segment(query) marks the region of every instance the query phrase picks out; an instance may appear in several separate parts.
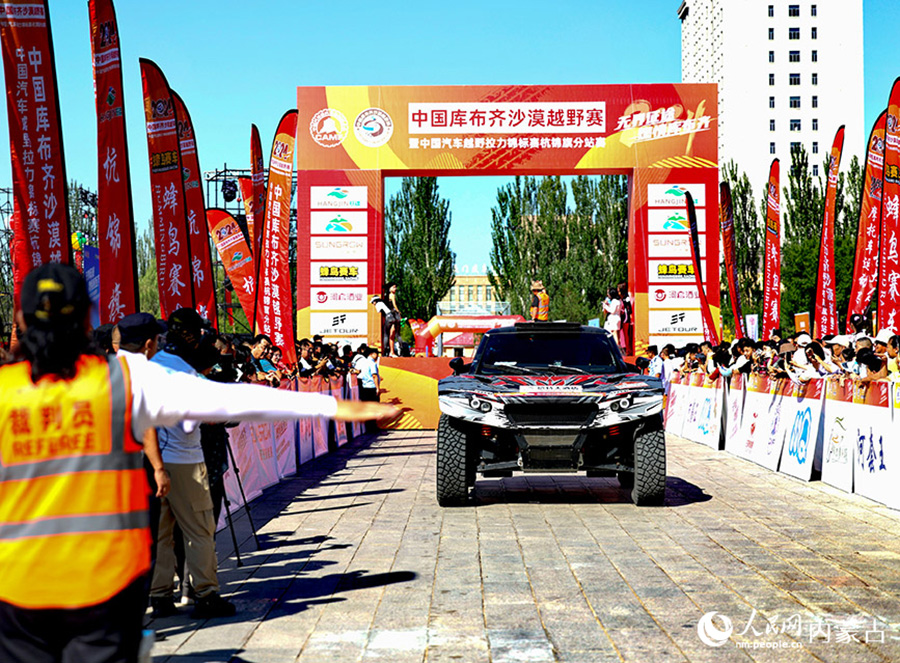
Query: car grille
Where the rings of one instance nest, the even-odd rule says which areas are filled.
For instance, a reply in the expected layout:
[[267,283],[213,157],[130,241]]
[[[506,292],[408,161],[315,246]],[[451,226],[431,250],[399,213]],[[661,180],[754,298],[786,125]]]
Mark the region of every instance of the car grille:
[[553,402],[544,404],[514,404],[510,403],[505,406],[505,412],[511,424],[518,426],[579,426],[589,424],[598,410],[596,403],[566,403]]

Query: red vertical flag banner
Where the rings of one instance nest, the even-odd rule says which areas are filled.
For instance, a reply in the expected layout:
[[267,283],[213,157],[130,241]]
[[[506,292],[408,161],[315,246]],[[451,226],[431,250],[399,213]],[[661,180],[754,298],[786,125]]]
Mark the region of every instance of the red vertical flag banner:
[[251,124],[251,143],[250,147],[251,157],[251,174],[253,198],[253,225],[251,226],[248,218],[248,224],[250,243],[254,256],[259,256],[263,232],[265,225],[266,201],[266,176],[264,168],[264,160],[259,132],[255,124]]
[[211,321],[218,330],[217,308],[212,270],[209,236],[207,231],[205,206],[201,185],[200,167],[191,117],[181,97],[172,90],[171,94],[174,102],[178,131],[185,205],[191,260],[191,265],[196,309],[201,316]]
[[730,301],[734,320],[736,337],[741,338],[745,336],[743,328],[743,314],[739,291],[737,285],[735,235],[734,226],[733,207],[730,189],[728,182],[721,182],[720,187],[720,225],[723,243],[724,263]]
[[156,243],[156,253],[160,309],[163,317],[182,307],[194,308],[194,301],[189,242],[187,233],[181,160],[174,103],[164,75],[154,62],[142,58],[140,62],[149,158],[154,231]]
[[238,177],[238,185],[245,213],[245,217],[247,226],[247,233],[248,243],[252,246],[252,233],[254,214],[253,187],[251,178],[247,177]]
[[262,249],[258,257],[258,271],[254,325],[258,332],[267,334],[282,351],[285,363],[291,365],[296,363],[295,341],[293,327],[293,308],[288,253],[289,229],[294,152],[297,121],[297,110],[285,112],[279,124],[273,144],[270,162],[265,213],[266,222],[263,230]]
[[71,244],[69,225],[66,178],[49,15],[46,0],[5,0],[0,6],[0,37],[6,86],[14,208],[11,223],[13,234],[11,245],[15,300],[17,306],[22,280],[31,269],[47,262],[70,262]]
[[691,256],[696,284],[698,289],[705,339],[715,345],[719,345],[719,338],[703,284],[702,263],[700,258],[699,237],[696,210],[692,194],[688,191],[684,193],[686,198],[691,244]]
[[123,316],[139,311],[139,300],[135,254],[135,236],[126,132],[121,64],[116,17],[112,0],[90,0],[89,5],[97,119],[98,157],[98,206],[97,211],[100,265],[100,322],[116,324]]
[[836,191],[844,137],[844,126],[842,125],[836,133],[829,159],[822,231],[820,245],[818,283],[815,310],[815,335],[819,337],[838,334],[834,257],[834,234]]
[[255,275],[251,253],[243,233],[234,218],[227,211],[217,208],[210,208],[206,213],[209,230],[227,275],[248,321],[252,320],[255,297]]
[[898,232],[900,232],[900,77],[894,83],[890,94],[885,127],[885,144],[880,242],[880,258],[877,314],[879,327],[896,330],[900,324],[900,253],[898,253]]
[[884,162],[884,142],[886,119],[886,110],[879,117],[874,124],[869,139],[865,167],[865,177],[860,210],[853,279],[848,309],[848,320],[852,315],[864,313],[871,303],[878,282],[879,246],[879,232],[880,228]]
[[762,339],[769,340],[774,330],[778,329],[780,325],[781,252],[779,170],[779,159],[774,159],[770,167],[770,172],[767,189],[765,248],[764,289]]

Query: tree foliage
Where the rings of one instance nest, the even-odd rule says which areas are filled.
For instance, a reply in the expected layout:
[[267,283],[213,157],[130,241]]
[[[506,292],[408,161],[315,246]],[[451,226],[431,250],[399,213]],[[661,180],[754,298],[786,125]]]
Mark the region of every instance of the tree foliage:
[[385,208],[386,280],[398,283],[398,304],[404,316],[427,320],[435,314],[438,302],[453,283],[455,256],[449,245],[449,231],[451,220],[448,201],[440,197],[436,177],[403,178],[400,191],[391,198]]
[[574,209],[568,207],[568,189],[560,177],[516,177],[512,183],[498,190],[496,206],[492,208],[492,242],[489,279],[501,299],[509,301],[513,313],[528,314],[531,301],[530,284],[533,279],[541,280],[550,294],[550,318],[584,322],[600,314],[601,303],[607,288],[627,279],[627,179],[622,176],[598,178],[578,177],[573,180],[571,186]]

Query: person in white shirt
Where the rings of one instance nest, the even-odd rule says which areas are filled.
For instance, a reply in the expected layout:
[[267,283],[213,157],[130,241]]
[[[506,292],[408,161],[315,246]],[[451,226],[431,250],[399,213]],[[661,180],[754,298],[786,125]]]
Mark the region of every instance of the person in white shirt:
[[[380,382],[380,378],[377,361],[379,356],[379,351],[375,348],[367,348],[362,358],[353,366],[359,370],[358,377],[359,381],[360,401],[375,402],[379,401]],[[367,432],[376,432],[377,428],[374,421],[369,421],[366,425]]]

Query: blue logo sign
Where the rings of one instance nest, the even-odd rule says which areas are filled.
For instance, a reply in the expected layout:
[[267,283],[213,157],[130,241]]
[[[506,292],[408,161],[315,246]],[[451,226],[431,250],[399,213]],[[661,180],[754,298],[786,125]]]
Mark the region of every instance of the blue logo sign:
[[797,460],[798,464],[803,465],[807,459],[812,423],[811,413],[809,408],[805,408],[797,412],[790,435],[788,447],[788,453]]

